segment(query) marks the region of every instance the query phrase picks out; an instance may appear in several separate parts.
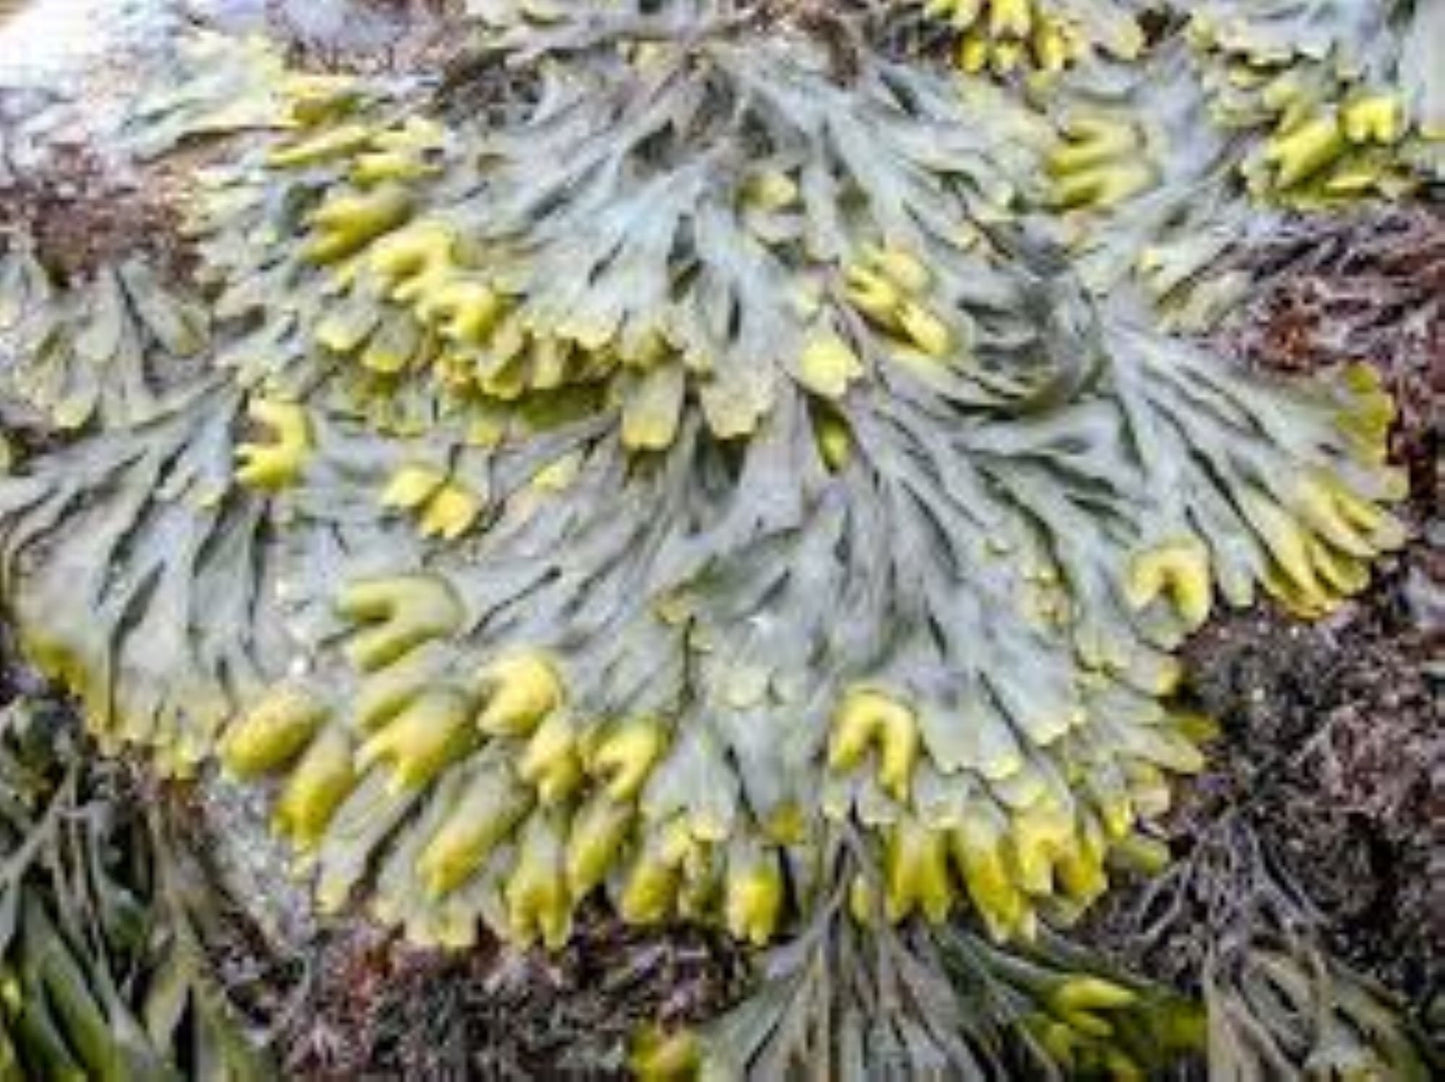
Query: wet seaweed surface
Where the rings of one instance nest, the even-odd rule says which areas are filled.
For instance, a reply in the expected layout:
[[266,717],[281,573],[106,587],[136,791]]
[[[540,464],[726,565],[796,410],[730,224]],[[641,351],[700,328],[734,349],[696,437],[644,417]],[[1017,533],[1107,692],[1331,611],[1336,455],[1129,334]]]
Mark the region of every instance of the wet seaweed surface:
[[[1169,826],[1178,869],[1201,863],[1207,879],[1221,851],[1243,837],[1258,845],[1334,953],[1403,998],[1438,1038],[1445,1022],[1445,856],[1445,736],[1439,694],[1445,671],[1445,523],[1440,517],[1441,402],[1445,400],[1445,216],[1422,208],[1293,226],[1252,256],[1263,288],[1220,337],[1243,363],[1296,372],[1362,359],[1378,366],[1401,408],[1392,453],[1410,469],[1412,543],[1386,566],[1371,590],[1323,622],[1308,626],[1267,607],[1216,616],[1192,641],[1185,656],[1192,696],[1222,726],[1207,773],[1181,789]],[[744,967],[740,951],[718,936],[689,931],[638,932],[593,907],[562,952],[520,951],[490,942],[465,954],[418,950],[360,921],[323,929],[299,956],[280,957],[239,908],[214,951],[235,1000],[272,1036],[287,1077],[302,1079],[623,1077],[626,1040],[642,1020],[687,1021],[709,1017],[739,993]],[[77,274],[114,252],[170,242],[175,224],[163,204],[107,193],[79,180],[74,191],[0,189],[0,201],[39,226],[42,241],[74,259]],[[1182,896],[1161,913],[1158,885],[1135,880],[1108,896],[1079,936],[1149,974],[1191,989],[1214,932]],[[5,651],[0,679],[6,696],[35,687]],[[194,790],[176,785],[165,790],[178,819],[192,818]],[[74,178],[99,173],[79,149],[58,171]],[[177,248],[164,251],[182,274],[186,256]]]
[[[1407,1001],[1418,1019],[1439,1037],[1445,981],[1445,899],[1440,898],[1445,832],[1445,736],[1439,694],[1445,648],[1445,554],[1440,517],[1440,406],[1445,375],[1445,215],[1417,209],[1298,225],[1252,256],[1264,287],[1219,337],[1242,362],[1296,372],[1361,358],[1379,366],[1400,407],[1392,454],[1410,469],[1412,543],[1386,567],[1371,590],[1317,625],[1289,619],[1269,606],[1216,616],[1190,643],[1186,657],[1192,695],[1222,725],[1208,772],[1182,789],[1169,825],[1177,866],[1200,883],[1161,907],[1158,882],[1122,884],[1079,931],[1080,938],[1153,976],[1192,989],[1216,932],[1197,910],[1200,893],[1231,888],[1228,849],[1247,838],[1269,861],[1333,953]],[[690,1021],[712,1016],[744,987],[740,952],[719,936],[687,931],[638,932],[593,907],[568,947],[557,955],[487,944],[465,954],[417,950],[361,921],[322,929],[298,956],[280,956],[239,907],[214,950],[231,994],[272,1035],[288,1077],[323,1080],[348,1078],[623,1077],[627,1037],[645,1020]],[[66,194],[27,189],[8,205],[56,232],[54,244],[79,260],[137,243],[170,245],[175,268],[185,260],[164,211],[134,199],[114,198],[92,179]],[[166,790],[178,819],[197,821],[194,790],[176,785]],[[5,695],[35,691],[34,679],[11,664],[6,651]]]
[[[1192,695],[1222,725],[1208,772],[1181,790],[1170,824],[1176,879],[1188,872],[1196,885],[1162,903],[1160,883],[1134,880],[1108,897],[1078,935],[1153,977],[1191,989],[1219,931],[1198,910],[1211,891],[1251,889],[1229,878],[1242,864],[1230,847],[1256,846],[1332,952],[1409,1003],[1418,1020],[1439,1035],[1445,928],[1440,890],[1445,764],[1440,698],[1442,623],[1438,416],[1445,362],[1440,283],[1445,272],[1445,219],[1428,211],[1407,211],[1300,227],[1254,257],[1265,286],[1221,337],[1244,363],[1294,370],[1359,358],[1378,364],[1401,405],[1393,452],[1412,472],[1412,543],[1386,568],[1370,591],[1318,625],[1291,620],[1267,606],[1217,617],[1193,639],[1186,654]],[[465,954],[417,950],[361,921],[322,929],[299,956],[279,956],[240,909],[214,950],[232,995],[272,1036],[288,1076],[300,1079],[624,1077],[626,1039],[643,1020],[686,1021],[710,1017],[743,988],[744,964],[738,950],[719,937],[695,932],[638,932],[593,907],[568,947],[557,955],[487,944]],[[182,818],[196,795],[182,787],[170,790]],[[7,666],[6,681],[27,688],[31,680]]]
[[[1380,366],[1400,405],[1394,455],[1411,469],[1413,539],[1367,594],[1322,623],[1307,625],[1267,607],[1217,617],[1191,642],[1186,657],[1193,696],[1222,725],[1209,771],[1182,790],[1169,827],[1179,870],[1198,861],[1229,890],[1220,851],[1247,839],[1261,850],[1334,954],[1401,997],[1438,1040],[1445,983],[1445,899],[1440,898],[1445,832],[1445,739],[1440,702],[1442,619],[1439,477],[1441,391],[1445,388],[1445,217],[1421,209],[1300,227],[1255,256],[1266,288],[1221,336],[1243,362],[1296,371],[1361,358]],[[740,958],[722,940],[690,933],[640,935],[593,911],[568,949],[556,957],[487,947],[461,958],[413,950],[360,927],[328,937],[316,960],[329,974],[286,1026],[288,1058],[297,1077],[460,1078],[481,1069],[491,1077],[621,1077],[621,1048],[636,1022],[659,1014],[671,1021],[705,1017],[739,988]],[[1215,930],[1185,903],[1166,915],[1151,907],[1159,885],[1138,880],[1107,897],[1079,937],[1154,976],[1193,988]]]

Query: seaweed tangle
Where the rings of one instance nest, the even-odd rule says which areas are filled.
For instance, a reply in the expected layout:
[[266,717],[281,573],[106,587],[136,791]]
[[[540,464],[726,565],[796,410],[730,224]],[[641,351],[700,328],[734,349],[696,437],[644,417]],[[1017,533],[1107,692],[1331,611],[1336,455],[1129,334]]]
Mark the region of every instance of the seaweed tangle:
[[0,940],[0,1079],[109,1080],[209,1078],[231,1082],[258,1082],[275,1076],[263,1052],[252,1041],[211,964],[206,946],[222,917],[215,896],[159,806],[142,812],[125,765],[112,762],[81,763],[80,739],[61,707],[43,700],[21,696],[0,710]]

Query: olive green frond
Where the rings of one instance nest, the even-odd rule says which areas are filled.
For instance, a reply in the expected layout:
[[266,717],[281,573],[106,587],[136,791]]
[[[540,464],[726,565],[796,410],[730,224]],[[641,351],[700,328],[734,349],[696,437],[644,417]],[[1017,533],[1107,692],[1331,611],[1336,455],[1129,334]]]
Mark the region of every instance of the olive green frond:
[[178,1080],[197,1075],[233,1082],[258,1082],[275,1076],[266,1056],[245,1033],[207,957],[203,937],[217,917],[216,903],[196,893],[194,860],[172,843],[159,815],[146,816],[124,789],[123,768],[114,764],[80,765],[81,749],[63,714],[51,704],[19,698],[0,710],[0,1009],[0,1076],[17,1079]]
[[231,432],[239,402],[228,390],[208,389],[194,393],[171,413],[133,428],[104,433],[25,464],[8,479],[4,493],[4,591],[25,652],[39,667],[81,697],[89,726],[106,748],[129,742],[155,748],[172,770],[192,770],[211,753],[218,728],[262,673],[280,668],[285,655],[284,629],[265,616],[270,600],[261,540],[266,515],[263,504],[231,486]]
[[[628,923],[709,925],[759,950],[759,991],[711,1026],[641,1035],[633,1064],[643,1076],[780,1079],[806,1065],[829,1077],[1144,1077],[1204,1039],[1198,1010],[1057,940],[1123,873],[1159,874],[1172,860],[1160,829],[1176,777],[1200,770],[1212,726],[1179,702],[1180,647],[1217,609],[1272,598],[1300,617],[1321,617],[1367,587],[1375,559],[1403,544],[1403,477],[1385,461],[1394,405],[1365,365],[1290,381],[1241,370],[1175,330],[1207,327],[1249,284],[1229,258],[1286,207],[1409,192],[1428,180],[1438,82],[1428,62],[1429,5],[1217,1],[1165,19],[1094,0],[931,2],[922,15],[956,26],[964,68],[1049,77],[975,80],[875,42],[864,5],[486,2],[468,4],[476,40],[439,81],[299,75],[258,45],[184,45],[181,85],[145,98],[131,135],[157,155],[193,134],[238,133],[197,176],[188,212],[200,290],[178,289],[140,255],[68,280],[49,272],[17,226],[0,251],[0,406],[52,436],[0,477],[0,595],[26,657],[76,697],[102,750],[138,749],[172,775],[218,770],[261,791],[322,911],[361,910],[420,945],[468,946],[485,930],[516,944],[563,948],[583,907],[602,899]],[[114,1047],[166,1077],[168,1048],[183,1035],[223,1077],[248,1077],[162,833],[136,841],[128,896],[178,929],[163,945],[126,941],[134,987],[93,955],[117,933],[70,903],[29,851],[58,839],[0,729],[0,1037],[0,1055],[63,1076],[117,1078]],[[1263,934],[1214,961],[1204,982],[1217,1061],[1248,1077],[1258,1064],[1416,1067],[1372,993]],[[120,877],[95,850],[85,873]]]
[[1211,111],[1217,122],[1229,128],[1268,131],[1265,142],[1248,155],[1242,168],[1252,194],[1298,206],[1316,206],[1372,194],[1397,196],[1424,181],[1440,179],[1442,119],[1445,109],[1438,64],[1426,58],[1438,45],[1441,23],[1437,5],[1427,3],[1293,0],[1249,5],[1224,1],[1193,6],[1189,33],[1201,57],[1201,78],[1212,98]]
[[[885,880],[889,919],[973,910],[998,937],[1033,936],[1039,918],[1066,923],[1106,886],[1109,854],[1148,851],[1131,833],[1167,807],[1167,774],[1200,765],[1188,725],[1156,701],[1178,676],[1168,650],[1208,612],[1216,586],[1238,604],[1260,583],[1311,612],[1364,584],[1362,559],[1396,539],[1378,503],[1392,494],[1367,453],[1345,474],[1319,448],[1353,446],[1302,398],[1277,393],[1259,448],[1197,468],[1175,439],[1216,447],[1246,390],[1183,347],[1131,334],[1116,349],[1141,370],[1112,364],[1094,400],[1034,421],[976,419],[941,437],[924,398],[879,402],[855,416],[856,456],[836,475],[821,460],[800,394],[724,470],[726,451],[697,419],[651,468],[633,469],[614,422],[587,419],[556,431],[548,443],[452,449],[374,436],[362,422],[309,413],[310,454],[290,485],[264,498],[229,480],[227,442],[241,439],[236,399],[212,396],[205,429],[180,417],[144,433],[166,470],[140,452],[90,492],[79,447],[52,465],[71,488],[25,473],[10,482],[20,621],[34,655],[89,698],[92,725],[190,760],[217,741],[231,771],[279,779],[275,824],[314,864],[323,903],[340,906],[358,892],[420,941],[467,942],[479,916],[503,934],[559,942],[573,907],[601,887],[629,920],[716,919],[742,938],[765,941],[814,902],[818,845],[832,822],[857,824]],[[434,500],[438,484],[492,492],[477,534],[418,531],[413,498]],[[85,589],[126,623],[56,624],[46,582],[75,591],[78,567],[126,569]],[[149,502],[148,492],[196,482],[194,456],[160,439],[198,441],[209,428],[215,500]],[[247,605],[255,642],[207,641],[196,614]],[[57,535],[51,523],[80,487],[96,525]],[[422,454],[448,464],[451,480],[395,481]],[[138,563],[148,537],[170,536],[164,569]],[[570,455],[570,483],[539,488],[537,478]],[[162,682],[152,666],[178,656],[196,660]],[[262,545],[262,521],[288,534],[282,545]],[[1150,449],[1134,462],[1110,445]],[[82,445],[104,463],[116,450]]]
[[1148,924],[1140,940],[1155,947],[1169,937],[1185,919],[1193,923],[1190,935],[1200,952],[1198,976],[1206,1021],[1210,1071],[1231,1079],[1326,1076],[1420,1080],[1439,1074],[1439,1052],[1387,991],[1329,955],[1316,911],[1285,874],[1278,856],[1251,825],[1246,807],[1229,808],[1200,832],[1190,853],[1155,884]]
[[[244,377],[295,386],[324,378],[347,404],[404,433],[429,425],[437,415],[471,415],[485,440],[494,416],[559,399],[599,399],[621,410],[623,440],[635,450],[663,449],[675,438],[685,409],[700,408],[712,431],[725,440],[752,433],[789,383],[831,400],[885,363],[923,367],[979,403],[996,397],[969,374],[970,360],[1028,332],[1007,313],[1016,275],[974,253],[971,214],[1004,214],[1030,155],[1003,124],[996,132],[964,123],[948,82],[898,66],[881,66],[846,91],[833,83],[801,42],[758,46],[721,37],[694,53],[651,52],[645,62],[597,57],[596,70],[546,76],[537,103],[498,132],[352,114],[290,135],[242,167],[214,176],[198,225],[210,274],[227,285],[219,303],[223,316],[259,313],[261,328],[225,351]],[[290,312],[261,311],[276,288],[295,298]]]
[[1226,1077],[1251,1078],[1275,1072],[1400,1079],[1404,1082],[1422,1082],[1435,1074],[1422,1042],[1387,993],[1307,944],[1287,941],[1276,945],[1259,943],[1243,948],[1227,959],[1215,959],[1206,967],[1203,983],[1208,1016],[1211,1063]]
[[1022,1077],[1139,1079],[1204,1046],[1204,1013],[1182,996],[1111,971],[1096,958],[1053,941],[1032,948],[1003,950],[956,926],[901,932],[870,923],[852,891],[834,895],[797,939],[760,957],[757,990],[723,1016],[694,1030],[643,1030],[635,1041],[632,1064],[640,1078],[763,1079],[799,1078],[821,1068],[831,1079],[860,1080],[878,1077],[881,1070],[898,1079]]
[[1216,129],[1210,118],[1208,97],[1196,79],[1185,43],[1174,39],[1160,45],[1136,63],[1100,63],[1067,75],[1045,105],[1052,130],[1043,163],[1043,181],[1035,198],[1055,211],[1060,232],[1090,290],[1105,296],[1120,290],[1141,292],[1150,299],[1167,325],[1190,330],[1208,326],[1239,297],[1248,282],[1226,270],[1229,256],[1276,218],[1240,198],[1237,172],[1241,151],[1240,140]]
[[307,75],[288,72],[282,53],[270,42],[259,36],[239,39],[209,30],[178,35],[168,54],[164,72],[145,84],[134,109],[126,118],[125,141],[129,150],[142,160],[158,158],[187,141],[291,126],[306,106],[290,104],[295,99],[308,102],[324,88],[327,95],[348,85],[342,77]]
[[1098,63],[1067,74],[1043,105],[1055,132],[1034,198],[1054,208],[1060,238],[1069,245],[1089,286],[1101,293],[1137,288],[1153,299],[1167,325],[1188,331],[1208,328],[1240,299],[1249,283],[1230,263],[1232,256],[1279,224],[1278,207],[1317,207],[1360,199],[1403,196],[1430,182],[1432,144],[1406,125],[1397,99],[1365,91],[1334,98],[1321,125],[1307,123],[1302,89],[1314,79],[1307,64],[1264,70],[1247,62],[1191,53],[1186,41],[1167,38],[1136,64]]
[[1125,59],[1135,59],[1144,49],[1145,36],[1137,20],[1139,5],[1118,0],[921,0],[925,14],[950,26],[958,35],[954,48],[958,68],[969,74],[988,72],[1000,77],[1018,71],[1035,71],[1051,75],[1099,52]]
[[99,268],[89,280],[61,286],[40,262],[28,238],[17,235],[0,248],[0,377],[7,395],[24,402],[46,426],[66,432],[90,425],[122,427],[145,422],[162,411],[168,398],[197,377],[209,336],[209,315],[197,297],[162,283],[155,267],[139,256]]
[[1391,21],[1409,17],[1410,10],[1421,5],[1401,0],[1262,0],[1205,0],[1190,5],[1190,34],[1202,46],[1243,55],[1261,63],[1286,62],[1301,57],[1316,60],[1337,60],[1344,68],[1361,68],[1370,63],[1370,54],[1387,37]]
[[[271,787],[274,829],[291,842],[325,909],[359,904],[421,943],[468,944],[483,925],[514,941],[560,947],[584,901],[602,895],[632,924],[693,920],[759,946],[808,925],[833,891],[828,846],[847,833],[866,876],[845,888],[884,924],[972,922],[996,941],[1030,942],[1077,919],[1123,866],[1155,870],[1169,858],[1151,827],[1169,806],[1171,777],[1200,769],[1203,726],[1174,703],[1180,645],[1220,603],[1245,606],[1265,591],[1301,615],[1320,616],[1365,587],[1373,558],[1403,541],[1388,506],[1404,493],[1383,455],[1393,407],[1365,368],[1294,384],[1249,375],[1162,329],[1137,280],[1165,299],[1211,265],[1231,238],[1186,235],[1227,192],[1238,141],[1191,130],[1207,103],[1183,66],[1078,68],[1044,107],[1015,101],[1003,87],[867,55],[846,71],[803,19],[764,24],[750,5],[728,18],[693,5],[581,5],[512,23],[481,46],[495,106],[469,114],[448,97],[382,81],[281,78],[278,120],[200,178],[193,223],[216,341],[195,355],[193,376],[143,418],[99,411],[85,437],[33,457],[0,483],[5,602],[29,656],[78,695],[104,745],[138,744],[175,772],[212,762]],[[112,280],[145,373],[167,357],[181,319],[148,316],[129,269]],[[100,312],[86,283],[51,283],[22,260],[7,276],[22,304]],[[1156,76],[1168,108],[1141,108]],[[1089,237],[1097,222],[1121,223],[1118,239]]]

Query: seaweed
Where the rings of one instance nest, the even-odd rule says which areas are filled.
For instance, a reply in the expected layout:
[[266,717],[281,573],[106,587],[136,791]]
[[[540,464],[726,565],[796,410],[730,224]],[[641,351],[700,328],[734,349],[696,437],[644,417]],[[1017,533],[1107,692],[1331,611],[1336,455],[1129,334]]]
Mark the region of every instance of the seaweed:
[[[1266,33],[1210,35],[1207,14],[1143,30],[1125,10],[1087,3],[948,5],[990,80],[872,46],[868,6],[632,2],[475,6],[471,52],[442,79],[298,73],[258,46],[206,42],[182,88],[147,100],[136,121],[145,154],[232,129],[243,133],[195,177],[188,217],[197,289],[175,283],[139,254],[81,276],[52,274],[20,228],[0,253],[0,345],[7,387],[62,437],[0,478],[0,584],[24,652],[77,698],[103,750],[138,749],[176,776],[219,768],[272,794],[272,820],[327,913],[360,907],[419,946],[470,947],[483,929],[520,945],[564,949],[583,904],[603,897],[628,924],[702,923],[758,949],[786,938],[763,986],[709,1037],[657,1033],[638,1060],[769,1077],[822,1053],[859,1078],[876,1070],[859,1048],[897,1046],[900,1070],[987,1074],[995,1054],[1073,1073],[1136,1077],[1158,1054],[1129,1035],[1178,1022],[1180,1049],[1200,1038],[1183,1005],[1066,951],[1059,938],[1124,870],[1158,872],[1170,857],[1158,829],[1176,776],[1200,771],[1213,726],[1177,698],[1180,646],[1218,610],[1270,597],[1301,618],[1325,617],[1369,584],[1372,561],[1403,544],[1404,474],[1386,461],[1394,408],[1374,369],[1355,363],[1302,380],[1243,370],[1171,328],[1208,326],[1246,280],[1228,256],[1271,216],[1241,196],[1398,194],[1420,182],[1414,148],[1359,186],[1279,148],[1304,124],[1258,85],[1212,83],[1218,64],[1313,70],[1315,47],[1277,57]],[[1362,51],[1370,79],[1402,80],[1398,99],[1354,86],[1323,96],[1343,152],[1425,147],[1434,101],[1415,60],[1421,26],[1404,4],[1387,19],[1323,24]],[[1236,91],[1269,106],[1241,130],[1208,127]],[[1016,94],[1008,76],[1026,37],[1048,84]],[[1263,954],[1251,961],[1287,998],[1300,990],[1291,963]],[[1041,44],[1069,27],[1113,57]]]
[[205,1077],[241,1082],[275,1077],[266,1057],[231,1004],[207,953],[208,935],[220,920],[219,901],[158,804],[142,812],[125,764],[85,759],[79,735],[60,705],[24,695],[0,708],[0,769],[4,793],[0,808],[0,1074],[7,1078],[157,1080]]

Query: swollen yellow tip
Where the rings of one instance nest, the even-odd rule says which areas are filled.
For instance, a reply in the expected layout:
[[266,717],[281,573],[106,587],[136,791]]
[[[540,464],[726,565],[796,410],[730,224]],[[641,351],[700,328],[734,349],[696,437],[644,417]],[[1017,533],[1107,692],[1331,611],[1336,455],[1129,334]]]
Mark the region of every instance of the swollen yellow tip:
[[270,772],[283,766],[303,750],[330,712],[327,705],[305,689],[292,685],[284,685],[270,692],[246,714],[230,727],[221,746],[221,759],[225,768],[243,779]]
[[829,748],[828,766],[834,770],[848,770],[858,765],[871,747],[879,748],[879,780],[885,790],[897,800],[906,801],[919,748],[919,735],[916,718],[909,708],[880,692],[868,689],[856,689],[846,695],[833,717],[833,730]]
[[1200,539],[1191,535],[1163,542],[1135,556],[1130,562],[1125,575],[1124,590],[1126,600],[1133,609],[1141,610],[1162,594],[1171,601],[1189,630],[1194,630],[1204,623],[1211,609],[1212,595],[1208,550]]
[[498,659],[483,670],[478,678],[478,690],[485,703],[476,720],[481,731],[494,735],[528,735],[563,701],[563,685],[554,665],[548,656],[538,651],[524,651]]
[[312,446],[306,411],[299,404],[264,398],[253,398],[248,405],[248,415],[252,420],[271,428],[274,439],[268,443],[244,443],[237,446],[236,454],[239,465],[235,475],[241,483],[258,489],[277,491],[298,482]]
[[661,723],[653,720],[639,720],[623,723],[604,735],[592,751],[587,765],[590,773],[605,780],[605,789],[614,800],[628,800],[636,795],[666,747],[669,734]]

